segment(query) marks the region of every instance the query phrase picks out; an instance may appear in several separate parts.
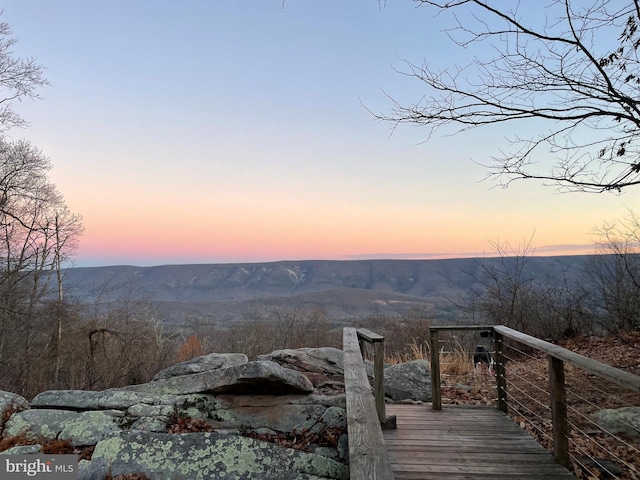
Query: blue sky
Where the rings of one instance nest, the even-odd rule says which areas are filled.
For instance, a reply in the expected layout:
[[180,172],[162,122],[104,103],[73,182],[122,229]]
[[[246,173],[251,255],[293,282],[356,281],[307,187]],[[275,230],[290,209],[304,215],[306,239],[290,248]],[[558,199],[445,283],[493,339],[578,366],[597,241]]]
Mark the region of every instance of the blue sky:
[[83,1],[5,0],[3,20],[12,25],[18,54],[38,58],[51,84],[40,92],[43,100],[23,102],[18,109],[32,125],[10,136],[28,139],[52,159],[52,176],[73,211],[83,215],[86,231],[76,256],[76,265],[260,261],[320,258],[343,259],[385,257],[412,258],[493,254],[491,242],[523,243],[533,236],[533,245],[540,254],[590,251],[593,227],[625,215],[638,199],[634,190],[622,195],[560,194],[535,182],[517,182],[507,189],[495,188],[480,165],[498,152],[515,127],[502,126],[426,140],[427,132],[417,127],[401,126],[390,136],[390,125],[375,121],[363,105],[376,112],[389,112],[392,106],[385,93],[401,101],[417,101],[425,93],[418,82],[398,73],[405,59],[441,66],[470,63],[469,52],[454,48],[443,31],[449,20],[411,2],[337,1],[127,1]]

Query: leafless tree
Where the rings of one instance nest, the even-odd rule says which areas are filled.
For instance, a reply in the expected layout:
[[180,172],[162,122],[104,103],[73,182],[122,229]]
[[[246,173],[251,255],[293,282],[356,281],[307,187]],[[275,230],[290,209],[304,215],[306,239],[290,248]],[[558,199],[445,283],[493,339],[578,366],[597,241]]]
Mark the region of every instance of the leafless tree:
[[[82,229],[81,218],[68,210],[61,195],[47,177],[50,162],[42,153],[26,141],[12,142],[0,139],[0,365],[26,382],[30,381],[31,365],[37,363],[37,356],[44,353],[44,342],[49,338],[47,330],[61,329],[60,319],[46,323],[40,316],[43,306],[52,287],[52,279],[62,280],[56,273],[60,271],[62,264],[74,250]],[[58,296],[62,293],[61,284],[57,285]],[[54,347],[59,350],[60,337]]]
[[546,2],[506,2],[498,0],[415,0],[423,7],[435,9],[444,24],[450,19],[449,38],[468,53],[468,65],[436,68],[425,61],[421,63],[406,62],[402,73],[423,83],[428,92],[415,103],[405,104],[395,101],[391,113],[373,115],[394,124],[415,124],[427,127],[428,136],[441,127],[452,124],[457,132],[484,126],[518,125],[525,136],[515,134],[507,140],[508,146],[489,161],[479,160],[500,185],[505,186],[518,179],[537,179],[565,191],[618,192],[627,187],[640,184],[640,145],[636,138],[640,132],[640,62],[638,58],[640,14],[640,0],[553,0]]
[[44,86],[48,83],[43,74],[43,69],[34,58],[22,58],[15,56],[12,49],[17,40],[12,37],[11,27],[5,22],[0,22],[0,132],[5,132],[14,127],[24,127],[27,123],[14,109],[15,102],[27,98],[38,98],[36,91],[38,87]]
[[593,256],[587,267],[587,273],[592,292],[591,298],[593,310],[598,313],[598,322],[606,332],[613,332],[636,329],[640,327],[640,219],[630,210],[627,216],[612,222],[608,222],[596,229],[596,233],[600,238],[598,245],[598,255]]
[[480,274],[476,279],[482,287],[469,302],[467,310],[481,324],[503,324],[532,335],[556,341],[574,335],[591,333],[593,319],[587,304],[588,291],[577,287],[575,279],[571,279],[566,267],[560,266],[561,277],[556,274],[553,279],[533,275],[533,271],[529,266],[533,252],[530,240],[522,246],[513,247],[508,243],[497,242],[493,244],[499,256],[497,263],[479,260]]

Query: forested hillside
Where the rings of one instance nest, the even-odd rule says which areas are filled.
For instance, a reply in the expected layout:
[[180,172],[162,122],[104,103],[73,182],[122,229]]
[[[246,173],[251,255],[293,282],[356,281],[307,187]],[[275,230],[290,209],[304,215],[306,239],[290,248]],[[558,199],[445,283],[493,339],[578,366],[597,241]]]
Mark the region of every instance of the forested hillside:
[[[172,265],[150,267],[116,266],[88,268],[73,268],[66,271],[64,280],[67,292],[84,305],[110,305],[144,299],[161,306],[168,323],[175,323],[187,318],[209,318],[222,322],[245,319],[260,310],[286,306],[321,308],[331,319],[342,320],[377,315],[401,316],[409,311],[420,311],[436,320],[453,320],[464,315],[459,307],[470,299],[473,293],[482,293],[487,269],[504,268],[504,263],[517,263],[517,258],[485,258],[481,259],[323,261],[286,261],[273,263]],[[560,286],[567,278],[574,282],[581,275],[588,256],[563,256],[559,257],[529,257],[521,273],[523,279],[536,279]]]

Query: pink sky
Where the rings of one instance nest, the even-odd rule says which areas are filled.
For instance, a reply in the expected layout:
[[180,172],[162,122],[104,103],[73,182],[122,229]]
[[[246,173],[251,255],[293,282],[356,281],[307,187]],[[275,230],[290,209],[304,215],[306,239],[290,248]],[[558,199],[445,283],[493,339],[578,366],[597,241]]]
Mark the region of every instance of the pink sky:
[[421,128],[399,128],[390,136],[390,126],[374,121],[363,104],[374,111],[387,112],[392,105],[382,90],[399,100],[416,101],[424,94],[421,85],[395,72],[405,58],[420,62],[425,58],[438,67],[469,61],[464,52],[452,48],[443,31],[445,19],[409,1],[386,3],[381,9],[378,2],[291,1],[237,2],[132,2],[123,0],[95,3],[6,0],[3,16],[19,39],[15,50],[44,64],[51,86],[42,91],[43,100],[21,104],[21,112],[32,125],[14,136],[27,138],[53,160],[52,179],[63,193],[71,210],[82,215],[86,229],[75,265],[263,261],[304,259],[494,255],[491,242],[532,243],[538,254],[591,252],[594,228],[623,215],[637,204],[638,193],[604,195],[560,194],[535,182],[522,182],[504,190],[483,179],[488,171],[479,166],[505,146],[505,136],[528,132],[502,126],[451,136],[436,136],[428,141]]

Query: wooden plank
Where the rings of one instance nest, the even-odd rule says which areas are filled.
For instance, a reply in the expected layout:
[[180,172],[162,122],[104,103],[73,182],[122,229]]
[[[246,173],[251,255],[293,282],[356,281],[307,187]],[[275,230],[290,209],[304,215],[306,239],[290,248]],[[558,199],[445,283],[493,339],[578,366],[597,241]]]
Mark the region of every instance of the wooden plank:
[[357,328],[357,335],[368,342],[371,343],[384,342],[384,337],[367,329],[361,328]]
[[397,430],[385,431],[384,436],[395,480],[429,480],[490,479],[515,479],[566,480],[575,478],[566,468],[554,461],[553,456],[525,431],[517,426],[507,415],[492,407],[475,407],[445,406],[440,410],[433,410],[427,405],[387,405],[387,412],[397,416]]
[[377,416],[376,407],[364,366],[355,328],[345,327],[343,333],[344,375],[347,412],[347,424],[349,440],[349,452],[350,480],[394,480],[388,453]]

